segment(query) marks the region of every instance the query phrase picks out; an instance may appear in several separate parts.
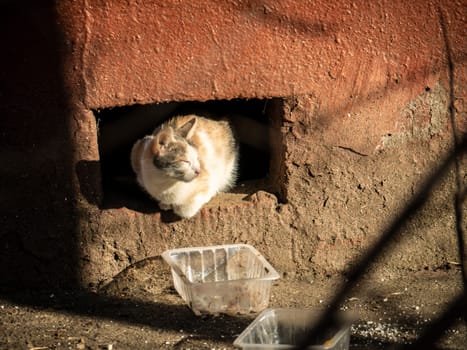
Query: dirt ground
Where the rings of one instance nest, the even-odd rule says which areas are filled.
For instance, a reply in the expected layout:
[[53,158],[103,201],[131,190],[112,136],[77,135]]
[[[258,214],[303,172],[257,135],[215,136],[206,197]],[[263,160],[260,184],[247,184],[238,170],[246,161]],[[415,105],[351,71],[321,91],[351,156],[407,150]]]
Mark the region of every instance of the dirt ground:
[[[31,290],[15,291],[3,290],[0,296],[0,349],[26,349],[30,350],[63,349],[210,349],[234,349],[232,342],[253,319],[256,315],[238,316],[198,317],[186,306],[173,287],[170,270],[160,257],[154,257],[136,264],[124,271],[96,293],[82,292],[35,291]],[[398,278],[383,280],[368,276],[349,296],[341,308],[344,313],[352,312],[356,317],[351,334],[351,349],[379,349],[389,345],[411,343],[429,323],[439,317],[461,289],[461,279],[458,266],[448,265],[443,269],[401,273]],[[270,307],[307,307],[319,309],[326,308],[333,294],[345,280],[333,276],[315,281],[309,278],[300,280],[286,276],[273,283]],[[465,349],[467,334],[467,324],[457,319],[440,340],[438,345],[443,349]]]

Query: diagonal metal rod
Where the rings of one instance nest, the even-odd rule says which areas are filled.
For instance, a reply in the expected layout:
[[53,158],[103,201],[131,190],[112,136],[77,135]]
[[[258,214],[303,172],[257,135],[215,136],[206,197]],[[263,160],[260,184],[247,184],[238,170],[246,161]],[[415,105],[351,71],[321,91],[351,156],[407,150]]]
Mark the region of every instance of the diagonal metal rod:
[[416,194],[401,213],[389,226],[383,233],[378,241],[369,250],[347,273],[348,281],[344,287],[340,289],[334,297],[325,313],[323,315],[317,325],[310,333],[305,340],[296,347],[296,349],[304,349],[313,344],[313,340],[320,334],[339,323],[338,314],[339,308],[348,294],[356,285],[360,281],[368,267],[378,257],[381,252],[390,248],[395,242],[395,238],[400,234],[403,224],[424,204],[440,178],[447,172],[449,168],[456,158],[466,152],[467,144],[467,137],[464,137],[453,152],[448,156],[436,170],[420,187]]

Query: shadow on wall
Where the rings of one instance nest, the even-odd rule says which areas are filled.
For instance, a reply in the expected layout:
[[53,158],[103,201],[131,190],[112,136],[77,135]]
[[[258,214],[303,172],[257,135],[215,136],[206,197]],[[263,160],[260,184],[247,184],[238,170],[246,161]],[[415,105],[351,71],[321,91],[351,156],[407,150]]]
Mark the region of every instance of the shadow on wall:
[[277,27],[284,31],[289,32],[294,35],[301,34],[310,37],[318,37],[327,36],[336,32],[336,23],[331,23],[323,21],[315,22],[310,22],[303,13],[287,14],[282,13],[275,7],[280,4],[271,3],[274,5],[272,7],[267,1],[261,0],[254,0],[252,1],[239,2],[232,5],[236,10],[249,16],[254,16],[255,19],[263,23],[270,30],[275,30]]
[[0,161],[8,166],[1,167],[0,206],[0,280],[2,285],[72,286],[77,284],[76,229],[78,220],[74,212],[72,180],[72,154],[67,113],[70,109],[63,82],[62,35],[58,29],[54,1],[1,1],[0,6],[0,34],[5,52],[1,55],[0,134]]
[[[69,134],[68,116],[69,106],[62,79],[61,34],[55,24],[54,3],[50,1],[32,2],[8,2],[0,5],[0,21],[2,41],[10,50],[8,55],[2,55],[2,66],[7,68],[1,74],[3,91],[0,97],[1,132],[0,137],[0,160],[9,166],[1,168],[0,205],[1,214],[0,249],[0,279],[2,284],[18,285],[25,284],[70,286],[77,282],[78,270],[76,227],[79,219],[74,210],[72,152]],[[152,310],[147,314],[142,315],[131,302],[117,298],[107,298],[90,294],[85,294],[75,300],[81,307],[70,307],[70,311],[78,313],[89,312],[95,316],[114,318],[115,309],[120,310],[126,306],[130,313],[129,322],[147,324],[156,327],[179,327],[166,319],[167,315],[189,312],[186,308],[158,303],[147,304]],[[377,255],[381,249],[376,249],[363,259],[348,279],[355,284],[363,270]],[[84,177],[91,172],[98,171],[95,163],[80,163],[76,171]],[[28,305],[49,306],[51,301],[47,294],[44,299],[20,301]],[[398,228],[396,220],[395,226],[386,232],[378,246],[385,246]],[[334,305],[329,312],[333,312],[347,293],[344,289],[336,296]],[[81,191],[96,199],[92,187],[82,187]],[[414,202],[407,215],[421,206],[421,202]],[[217,333],[207,326],[207,337]],[[224,329],[225,323],[219,322],[218,326]],[[237,319],[226,319],[229,324]],[[157,313],[165,318],[153,317]],[[8,296],[15,301],[15,294]],[[466,148],[465,141],[460,147]]]

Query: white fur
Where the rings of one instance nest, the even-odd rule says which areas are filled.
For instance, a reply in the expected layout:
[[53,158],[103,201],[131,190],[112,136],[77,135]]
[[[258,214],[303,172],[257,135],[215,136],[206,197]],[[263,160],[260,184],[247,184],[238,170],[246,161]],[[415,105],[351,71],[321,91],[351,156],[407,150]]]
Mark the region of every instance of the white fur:
[[[154,198],[159,202],[159,206],[163,210],[173,209],[176,214],[183,218],[193,217],[200,209],[206,203],[219,192],[227,190],[233,186],[236,180],[237,162],[238,157],[237,150],[233,148],[232,140],[233,136],[228,128],[225,136],[225,130],[214,134],[210,128],[221,127],[214,123],[220,123],[198,117],[193,142],[195,147],[189,146],[188,155],[187,172],[194,176],[191,181],[183,181],[167,177],[164,172],[156,168],[153,163],[153,158],[150,145],[155,135],[148,136],[137,142],[142,142],[140,153],[135,152],[136,144],[132,152],[132,163],[136,173],[139,184]],[[211,135],[222,135],[220,141]],[[230,138],[230,143],[223,138]],[[225,124],[221,124],[224,129]]]

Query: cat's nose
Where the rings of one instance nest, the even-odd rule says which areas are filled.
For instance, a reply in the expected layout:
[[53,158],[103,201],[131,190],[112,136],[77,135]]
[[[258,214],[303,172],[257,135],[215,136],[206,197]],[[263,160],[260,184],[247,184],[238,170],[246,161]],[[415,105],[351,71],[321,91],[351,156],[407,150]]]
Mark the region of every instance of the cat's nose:
[[200,172],[200,168],[199,165],[192,165],[192,169],[196,176],[198,176]]

